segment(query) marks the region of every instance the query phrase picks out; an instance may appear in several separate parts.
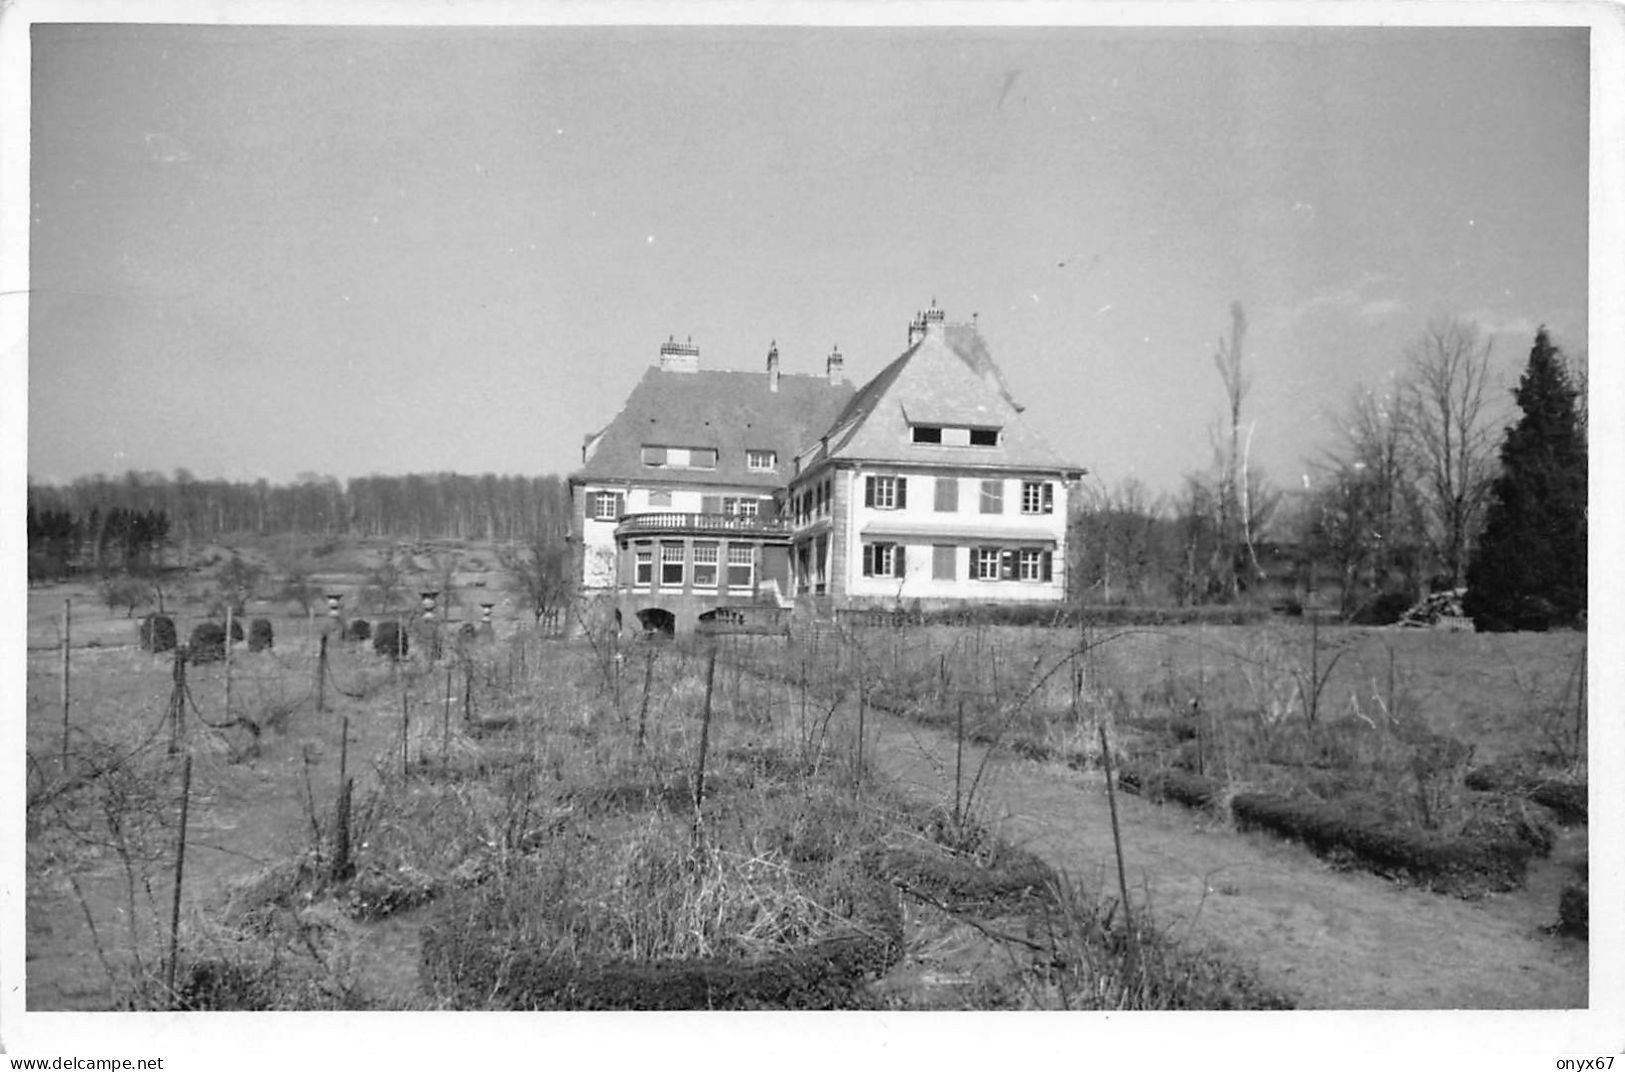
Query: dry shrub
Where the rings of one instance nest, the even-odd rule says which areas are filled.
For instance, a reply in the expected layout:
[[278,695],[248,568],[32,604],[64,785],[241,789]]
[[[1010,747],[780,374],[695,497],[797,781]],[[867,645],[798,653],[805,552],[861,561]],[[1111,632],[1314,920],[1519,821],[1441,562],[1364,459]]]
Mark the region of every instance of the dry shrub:
[[265,618],[255,618],[251,622],[248,634],[247,646],[250,652],[258,652],[271,649],[274,644],[274,635],[271,621]]
[[576,845],[572,851],[525,859],[497,878],[451,899],[423,935],[422,977],[438,999],[460,1008],[608,1008],[641,1009],[850,1007],[866,975],[888,966],[899,955],[901,922],[895,904],[871,881],[850,868],[797,869],[776,853],[749,855],[691,842],[686,830],[656,817],[614,844]]
[[143,618],[140,625],[140,645],[142,650],[158,653],[168,652],[174,650],[178,642],[177,632],[174,620],[166,615],[151,614]]

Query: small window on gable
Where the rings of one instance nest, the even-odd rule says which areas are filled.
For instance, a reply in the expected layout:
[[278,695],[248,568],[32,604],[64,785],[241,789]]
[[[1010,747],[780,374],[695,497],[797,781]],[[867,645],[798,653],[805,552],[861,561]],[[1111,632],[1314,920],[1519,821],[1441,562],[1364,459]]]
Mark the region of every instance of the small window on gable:
[[940,426],[920,425],[913,425],[912,430],[912,438],[914,443],[921,444],[940,444],[943,440],[942,434],[943,430]]
[[970,428],[969,433],[969,439],[970,445],[975,446],[993,447],[998,445],[999,430],[995,428]]

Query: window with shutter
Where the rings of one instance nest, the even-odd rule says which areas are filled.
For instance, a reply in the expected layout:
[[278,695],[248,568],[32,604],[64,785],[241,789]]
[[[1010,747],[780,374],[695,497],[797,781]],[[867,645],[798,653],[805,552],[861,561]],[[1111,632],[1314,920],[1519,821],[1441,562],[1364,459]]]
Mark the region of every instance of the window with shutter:
[[902,508],[906,497],[906,482],[903,478],[888,476],[866,476],[865,493],[865,505],[875,509],[888,510]]
[[1021,507],[1022,514],[1053,514],[1053,484],[1049,482],[1023,481]]

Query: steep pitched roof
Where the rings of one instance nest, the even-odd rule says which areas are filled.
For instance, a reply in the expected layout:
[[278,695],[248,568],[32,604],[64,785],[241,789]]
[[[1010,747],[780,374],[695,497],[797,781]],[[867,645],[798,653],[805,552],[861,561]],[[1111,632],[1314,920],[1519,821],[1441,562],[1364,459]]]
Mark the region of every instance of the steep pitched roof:
[[[710,370],[676,372],[650,367],[628,398],[622,410],[601,433],[585,464],[571,478],[578,481],[658,478],[673,483],[719,484],[774,489],[788,483],[791,459],[819,436],[853,395],[851,383],[831,384],[826,377],[781,374],[777,392],[770,390],[768,373]],[[644,445],[675,447],[710,447],[719,451],[715,470],[670,468],[646,469],[641,460]],[[746,450],[774,450],[777,454],[777,472],[751,472],[747,467]]]
[[[1074,470],[1083,468],[1059,456],[1043,437],[1022,419],[1023,407],[1014,399],[979,333],[971,325],[949,324],[932,330],[865,384],[840,414],[830,432],[827,458],[836,459]],[[966,447],[913,443],[911,424],[1001,428],[1002,434],[996,447]]]

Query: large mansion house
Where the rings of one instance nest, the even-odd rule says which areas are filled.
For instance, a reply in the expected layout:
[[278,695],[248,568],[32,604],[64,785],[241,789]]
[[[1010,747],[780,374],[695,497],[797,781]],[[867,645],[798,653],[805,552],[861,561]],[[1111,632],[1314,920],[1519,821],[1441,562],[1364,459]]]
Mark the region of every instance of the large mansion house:
[[1061,458],[1026,422],[974,325],[948,323],[936,305],[909,324],[907,349],[857,390],[846,379],[840,351],[828,355],[824,376],[782,374],[776,345],[768,350],[765,372],[703,370],[695,345],[669,340],[610,424],[584,442],[582,468],[570,477],[584,591],[612,595],[618,611],[652,628],[689,632],[701,621],[759,606],[821,615],[852,607],[940,606],[957,602],[1054,602],[1063,598],[1067,497],[1084,469]]

